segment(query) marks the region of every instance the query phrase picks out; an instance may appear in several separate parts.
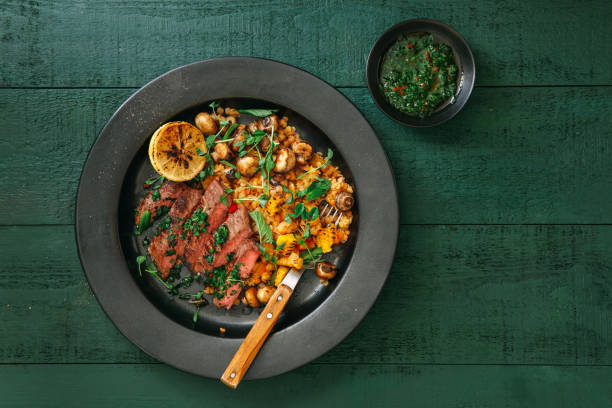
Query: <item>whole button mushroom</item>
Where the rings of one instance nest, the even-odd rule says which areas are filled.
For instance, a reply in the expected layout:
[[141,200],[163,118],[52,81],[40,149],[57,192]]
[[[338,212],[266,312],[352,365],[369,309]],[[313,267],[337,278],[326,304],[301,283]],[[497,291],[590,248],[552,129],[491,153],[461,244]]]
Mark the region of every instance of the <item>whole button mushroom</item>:
[[337,195],[335,203],[335,207],[339,210],[342,211],[347,211],[349,210],[353,207],[354,203],[354,199],[353,195],[345,191],[342,191]]
[[286,173],[293,169],[295,165],[296,161],[295,154],[290,149],[282,147],[278,151],[276,157],[274,171],[278,173]]
[[315,272],[318,277],[327,280],[332,279],[336,276],[337,270],[336,266],[330,262],[326,261],[317,264],[315,268]]

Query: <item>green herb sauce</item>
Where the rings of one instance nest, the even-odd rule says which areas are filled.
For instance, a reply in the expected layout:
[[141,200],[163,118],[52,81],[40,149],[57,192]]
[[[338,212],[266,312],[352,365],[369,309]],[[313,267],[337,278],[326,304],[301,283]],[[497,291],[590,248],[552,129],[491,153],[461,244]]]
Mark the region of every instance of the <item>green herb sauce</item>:
[[457,68],[454,63],[452,50],[444,44],[435,44],[432,34],[414,35],[400,37],[395,44],[391,46],[384,56],[381,68],[380,87],[388,102],[396,108],[408,114],[423,117],[429,116],[441,105],[446,101],[452,101],[457,90]]

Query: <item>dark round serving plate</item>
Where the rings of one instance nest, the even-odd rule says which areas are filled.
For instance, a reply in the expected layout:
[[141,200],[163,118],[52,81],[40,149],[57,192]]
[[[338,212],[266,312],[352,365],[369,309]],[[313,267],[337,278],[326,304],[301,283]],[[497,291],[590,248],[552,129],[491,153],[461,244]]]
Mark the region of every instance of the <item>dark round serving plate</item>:
[[[349,241],[336,249],[327,257],[338,264],[342,273],[327,286],[322,285],[312,271],[306,271],[280,320],[247,374],[247,378],[262,378],[288,371],[319,356],[340,342],[363,318],[375,300],[389,272],[397,240],[399,217],[395,184],[388,160],[373,130],[355,107],[335,89],[312,75],[288,65],[263,59],[230,57],[208,60],[177,68],[152,81],[129,98],[110,119],[92,148],[83,170],[77,196],[76,215],[76,232],[80,259],[95,296],[109,317],[123,334],[151,356],[185,371],[209,377],[220,376],[261,310],[238,306],[227,312],[210,305],[200,308],[197,323],[193,324],[194,307],[181,300],[170,298],[164,288],[147,273],[140,277],[135,261],[137,255],[146,253],[142,236],[133,236],[133,211],[143,193],[142,183],[154,173],[149,163],[146,151],[149,138],[162,123],[172,120],[192,121],[197,112],[208,109],[208,103],[214,100],[231,107],[278,108],[316,150],[325,152],[329,146],[335,150],[333,163],[340,167],[355,188],[357,207]],[[227,329],[223,338],[218,335],[220,327]]]
[[[368,57],[366,74],[368,87],[373,100],[382,111],[392,119],[407,126],[418,127],[429,127],[441,124],[452,118],[463,108],[470,96],[474,86],[476,70],[474,58],[470,48],[467,43],[459,33],[446,24],[431,19],[415,19],[401,22],[393,26],[383,33],[373,46]],[[458,69],[458,85],[454,101],[443,103],[430,116],[423,118],[408,114],[392,106],[386,99],[379,86],[380,69],[383,58],[390,46],[394,44],[402,34],[428,33],[432,34],[436,43],[444,43],[453,50],[455,64]]]

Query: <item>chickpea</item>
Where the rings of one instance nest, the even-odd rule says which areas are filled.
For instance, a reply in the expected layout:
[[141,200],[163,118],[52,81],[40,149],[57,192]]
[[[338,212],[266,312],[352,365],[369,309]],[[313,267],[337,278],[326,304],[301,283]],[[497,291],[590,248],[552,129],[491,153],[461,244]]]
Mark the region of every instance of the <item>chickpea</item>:
[[313,149],[311,145],[305,142],[301,141],[295,141],[291,146],[292,149],[296,156],[298,164],[307,164],[308,160],[310,159],[312,155]]
[[260,306],[260,304],[257,297],[257,289],[254,287],[249,287],[245,292],[245,297],[247,304],[251,307],[255,308]]
[[295,154],[290,149],[284,148],[280,148],[276,156],[274,171],[278,173],[286,173],[293,169],[296,163]]
[[217,162],[221,160],[228,160],[231,156],[232,153],[230,149],[226,143],[216,143],[213,151],[211,154],[211,156],[215,162]]
[[216,122],[210,114],[205,112],[200,112],[195,118],[195,123],[197,127],[201,130],[203,134],[208,136],[217,132],[218,127]]
[[275,291],[276,290],[274,287],[270,286],[262,286],[264,287],[260,287],[257,291],[257,300],[262,303],[265,304],[267,303]]
[[258,165],[258,159],[252,156],[245,156],[238,159],[236,163],[237,170],[244,176],[248,177],[252,177],[256,173]]

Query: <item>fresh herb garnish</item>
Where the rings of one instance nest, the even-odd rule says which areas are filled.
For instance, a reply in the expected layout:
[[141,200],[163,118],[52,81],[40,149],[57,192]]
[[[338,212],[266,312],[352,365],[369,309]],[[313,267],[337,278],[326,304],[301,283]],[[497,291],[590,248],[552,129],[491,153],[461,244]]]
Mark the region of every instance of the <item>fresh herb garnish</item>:
[[219,106],[219,103],[215,102],[217,101],[213,101],[209,104],[209,108],[210,106],[212,110],[213,108],[213,112],[215,108]]
[[331,186],[331,181],[327,179],[322,179],[318,178],[305,189],[299,191],[295,194],[297,198],[301,198],[305,196],[307,200],[311,201],[321,197],[325,195],[329,190]]
[[229,231],[228,227],[224,224],[220,225],[217,229],[213,234],[214,242],[217,246],[219,246],[223,245],[226,241],[228,237]]
[[203,151],[198,147],[196,147],[196,153],[200,156],[205,156],[207,153]]
[[140,218],[140,221],[136,229],[135,234],[139,235],[151,225],[151,215],[150,211],[146,210],[142,214]]
[[298,176],[297,179],[301,179],[302,178],[308,174],[310,174],[329,165],[333,156],[333,152],[331,148],[328,148],[327,156],[325,162],[319,166],[308,171]]
[[264,117],[269,116],[279,111],[277,110],[279,109],[238,109],[238,112],[248,114],[259,117]]
[[201,233],[205,233],[207,231],[206,227],[209,225],[207,221],[208,214],[201,209],[203,208],[198,208],[192,215],[189,219],[187,219],[183,225],[183,233],[181,238],[184,239],[188,231],[192,232],[194,236],[198,237]]
[[136,260],[138,267],[139,275],[142,276],[141,266],[146,260],[146,256],[138,256],[136,259]]
[[152,196],[151,196],[153,201],[155,202],[159,201],[161,197],[159,191],[157,189],[152,192]]
[[294,208],[294,213],[287,213],[285,219],[286,222],[290,223],[292,219],[297,219],[301,218],[309,221],[313,221],[319,217],[319,211],[317,207],[314,207],[309,210],[308,211],[304,204],[300,202]]
[[236,169],[236,166],[232,163],[224,160],[220,160],[219,162],[234,169]]
[[169,249],[171,250],[167,250],[165,254],[167,256],[171,256],[176,254],[176,250],[174,249]]
[[229,207],[229,202],[228,204],[227,196],[225,195],[221,195],[220,197],[220,201],[228,207]]
[[318,247],[315,248],[311,250],[305,250],[301,252],[300,256],[304,259],[304,263],[311,263],[316,262],[320,260],[323,254],[322,249]]
[[267,243],[273,243],[273,234],[271,229],[266,222],[264,217],[262,213],[257,210],[254,210],[249,213],[251,217],[254,221],[258,230],[260,238],[260,244]]
[[238,124],[236,123],[232,123],[226,131],[224,135],[225,140],[226,139],[230,137],[234,131],[238,126]]

